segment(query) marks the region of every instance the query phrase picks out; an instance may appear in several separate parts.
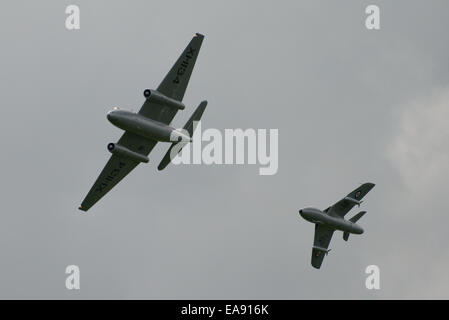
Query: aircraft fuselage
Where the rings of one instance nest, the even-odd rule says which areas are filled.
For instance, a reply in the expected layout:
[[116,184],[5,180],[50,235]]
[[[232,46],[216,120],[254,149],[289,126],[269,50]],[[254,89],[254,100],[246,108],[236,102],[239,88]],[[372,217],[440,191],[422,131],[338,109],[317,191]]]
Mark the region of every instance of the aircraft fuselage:
[[122,130],[129,131],[140,136],[158,141],[164,142],[187,141],[191,141],[190,137],[168,125],[145,117],[137,113],[124,110],[112,110],[107,115],[107,119],[114,125]]
[[353,234],[361,234],[365,231],[360,226],[339,216],[333,216],[326,213],[318,209],[314,208],[305,208],[300,210],[299,209],[299,214],[306,220],[313,223],[325,225],[331,228],[345,232]]

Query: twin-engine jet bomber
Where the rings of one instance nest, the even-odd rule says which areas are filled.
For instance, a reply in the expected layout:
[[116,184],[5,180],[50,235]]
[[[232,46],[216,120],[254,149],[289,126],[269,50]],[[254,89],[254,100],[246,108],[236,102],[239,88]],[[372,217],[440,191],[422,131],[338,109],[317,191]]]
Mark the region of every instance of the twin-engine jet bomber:
[[365,231],[355,223],[367,212],[363,210],[347,221],[343,217],[356,205],[360,206],[361,200],[376,184],[370,183],[365,183],[350,193],[341,200],[323,211],[315,208],[306,208],[299,210],[299,214],[306,220],[315,224],[314,244],[313,245],[311,263],[313,267],[319,269],[323,261],[324,257],[329,252],[328,248],[333,234],[335,230],[343,231],[343,238],[346,242],[351,234],[361,234]]
[[[185,107],[182,101],[202,43],[204,36],[197,33],[190,42],[156,90],[146,89],[144,93],[145,101],[140,110],[136,113],[115,108],[107,114],[107,118],[112,124],[125,131],[117,143],[109,143],[107,148],[112,154],[109,160],[80,206],[79,210],[86,211],[90,208],[141,162],[147,163],[149,154],[158,142],[173,142],[157,169],[162,170],[171,162],[171,150],[178,143],[186,144],[191,141],[194,129],[194,121],[199,121],[208,103],[204,100],[194,112],[182,130],[177,130],[169,125],[179,109],[184,111]],[[182,149],[183,145],[179,145],[178,152]]]

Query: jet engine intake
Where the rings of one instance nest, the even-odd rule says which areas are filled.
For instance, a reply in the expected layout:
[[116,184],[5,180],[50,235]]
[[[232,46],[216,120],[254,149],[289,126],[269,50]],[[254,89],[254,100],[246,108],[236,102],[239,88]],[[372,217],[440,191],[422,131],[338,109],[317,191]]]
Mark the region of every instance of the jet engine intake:
[[118,155],[116,156],[127,158],[135,161],[148,163],[149,161],[148,157],[146,156],[133,151],[125,147],[115,143],[109,143],[107,147],[109,151],[113,154]]
[[177,100],[170,98],[155,90],[147,89],[145,91],[144,89],[144,94],[145,98],[151,102],[164,105],[173,108],[180,110],[184,110],[185,109],[185,105],[181,102]]

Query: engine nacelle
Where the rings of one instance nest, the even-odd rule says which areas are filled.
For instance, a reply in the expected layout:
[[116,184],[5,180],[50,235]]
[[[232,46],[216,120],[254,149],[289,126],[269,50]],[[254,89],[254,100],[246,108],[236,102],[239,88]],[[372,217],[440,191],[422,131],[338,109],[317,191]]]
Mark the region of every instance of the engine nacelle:
[[115,143],[109,143],[107,147],[107,148],[111,153],[116,155],[122,157],[134,160],[135,161],[148,163],[149,161],[148,157],[146,156],[133,151],[125,147]]
[[151,102],[164,105],[173,108],[180,110],[184,110],[185,109],[185,105],[181,102],[174,99],[170,98],[155,90],[147,89],[144,92],[144,94],[145,98]]

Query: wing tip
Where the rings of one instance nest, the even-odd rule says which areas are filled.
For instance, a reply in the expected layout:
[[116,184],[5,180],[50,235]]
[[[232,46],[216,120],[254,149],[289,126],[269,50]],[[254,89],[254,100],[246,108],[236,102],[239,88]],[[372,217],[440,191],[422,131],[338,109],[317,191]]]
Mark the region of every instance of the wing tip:
[[85,212],[88,210],[84,208],[83,208],[81,204],[78,208],[80,210]]
[[167,159],[168,156],[170,152],[171,148],[169,148],[169,149],[164,157],[161,161],[157,168],[158,171],[161,171],[165,169],[171,161]]
[[368,192],[375,187],[375,184],[371,182],[364,182],[366,183],[362,183],[359,188],[362,188],[367,190],[367,192]]
[[311,263],[312,267],[316,269],[320,269],[321,268],[322,262],[318,262],[314,259],[312,259]]
[[204,38],[204,35],[200,33],[195,33],[194,37],[197,37],[201,39]]

